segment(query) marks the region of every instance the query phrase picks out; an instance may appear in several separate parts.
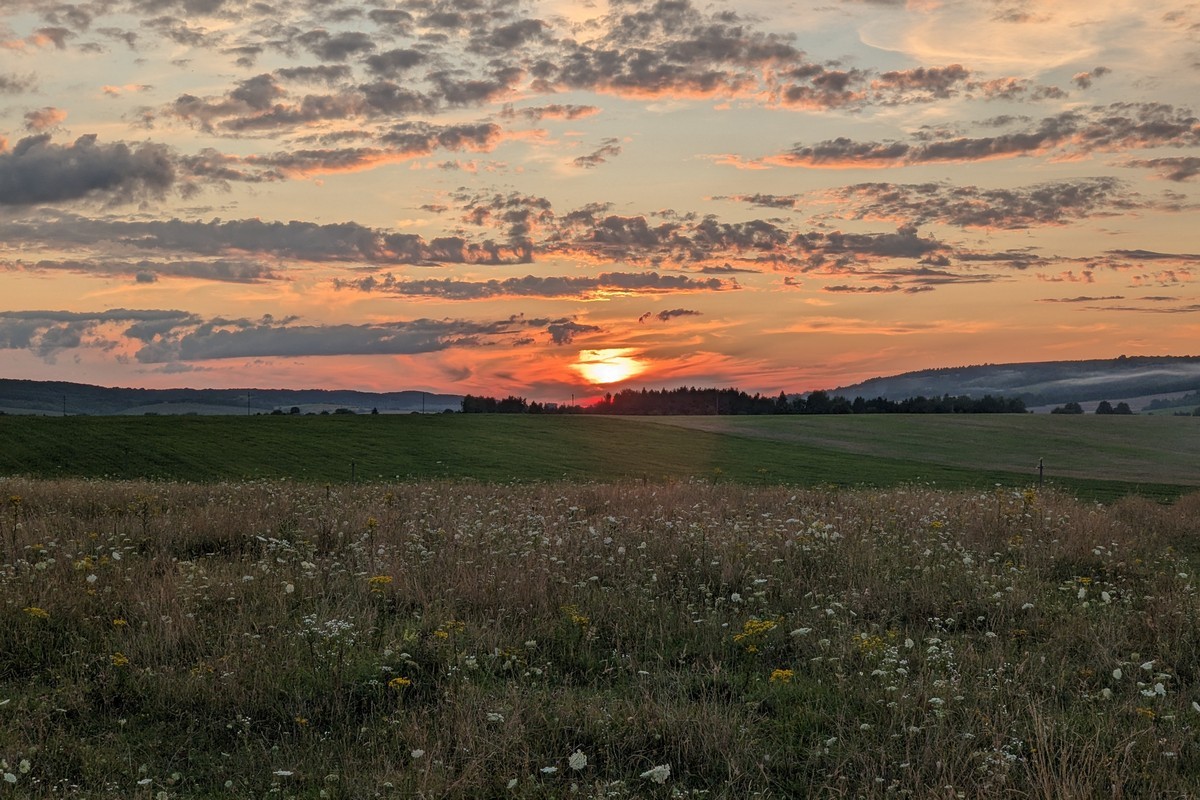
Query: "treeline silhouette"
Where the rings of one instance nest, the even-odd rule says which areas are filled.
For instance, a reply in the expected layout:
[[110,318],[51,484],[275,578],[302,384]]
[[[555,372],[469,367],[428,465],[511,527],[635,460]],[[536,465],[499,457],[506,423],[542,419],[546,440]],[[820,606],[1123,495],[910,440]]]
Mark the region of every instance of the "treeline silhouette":
[[1026,405],[1020,398],[954,396],[930,397],[918,396],[896,402],[880,396],[869,400],[860,396],[853,399],[820,391],[789,397],[784,391],[775,397],[758,394],[750,395],[737,389],[687,388],[652,390],[623,389],[615,394],[608,393],[600,400],[587,406],[531,402],[513,395],[501,399],[485,396],[465,395],[462,401],[462,412],[467,413],[542,413],[640,415],[714,415],[913,413],[1026,413]]

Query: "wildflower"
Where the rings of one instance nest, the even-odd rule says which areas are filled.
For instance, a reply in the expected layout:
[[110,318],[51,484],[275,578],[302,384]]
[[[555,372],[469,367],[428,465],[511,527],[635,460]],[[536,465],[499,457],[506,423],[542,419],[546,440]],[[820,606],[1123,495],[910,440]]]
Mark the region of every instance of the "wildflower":
[[287,594],[292,594],[295,590],[295,586],[291,583],[287,583],[284,588],[284,592]]
[[401,690],[412,685],[412,680],[406,677],[401,676],[397,676],[388,681],[388,687],[397,690]]
[[273,772],[274,775],[281,777],[288,777],[293,776],[294,772],[290,770],[284,770],[280,769]]
[[587,766],[588,762],[587,756],[580,750],[578,749],[568,757],[568,764],[572,770],[581,770]]
[[23,611],[30,616],[39,619],[48,619],[50,616],[49,612],[42,608],[34,606],[24,607]]
[[294,721],[297,725],[302,727],[308,725],[308,719],[302,716],[298,715],[294,717]]
[[122,618],[116,618],[112,620],[112,625],[119,628],[126,627],[128,622]]
[[774,683],[791,683],[794,676],[794,671],[790,669],[774,669],[770,676],[769,682]]
[[22,759],[19,763],[18,767],[18,771],[22,774],[28,774],[31,770],[31,762],[27,759]]
[[426,752],[422,749],[412,749],[410,755],[414,760],[422,758]]
[[664,784],[670,776],[670,764],[666,764],[656,766],[640,774],[640,778],[648,779],[658,784]]
[[381,593],[393,582],[393,578],[388,575],[376,575],[368,579],[369,590],[373,593]]
[[130,664],[129,658],[121,652],[116,652],[110,656],[110,661],[113,667],[124,667]]
[[5,772],[3,776],[4,781],[10,784],[15,784],[18,780],[16,775],[10,772]]
[[1148,719],[1152,719],[1156,716],[1154,711],[1150,708],[1146,707],[1138,707],[1134,709],[1138,715],[1144,717]]
[[558,768],[554,766],[545,766],[540,770],[543,774],[550,775],[557,773]]
[[1196,712],[1200,713],[1200,702],[1194,701],[1192,703],[1192,707]]
[[503,714],[498,712],[488,712],[486,718],[489,723],[501,723],[505,721],[505,718]]
[[1119,668],[1115,668],[1112,672],[1112,676],[1114,679],[1119,680],[1122,678],[1123,674],[1122,670]]
[[516,778],[511,778],[507,783],[506,788],[511,790],[517,786],[518,782]]

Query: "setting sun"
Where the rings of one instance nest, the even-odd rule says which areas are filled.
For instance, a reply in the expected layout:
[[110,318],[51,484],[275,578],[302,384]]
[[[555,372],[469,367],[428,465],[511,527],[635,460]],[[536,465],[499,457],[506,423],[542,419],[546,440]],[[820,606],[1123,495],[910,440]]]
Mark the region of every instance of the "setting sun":
[[591,384],[598,385],[616,383],[636,376],[647,370],[648,364],[632,355],[635,351],[630,348],[613,348],[596,350],[581,350],[577,361],[570,366]]

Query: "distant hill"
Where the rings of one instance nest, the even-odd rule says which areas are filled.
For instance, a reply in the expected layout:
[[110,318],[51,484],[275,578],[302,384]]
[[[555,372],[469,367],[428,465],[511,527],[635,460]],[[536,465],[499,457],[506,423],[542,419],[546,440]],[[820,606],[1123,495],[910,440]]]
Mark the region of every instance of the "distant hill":
[[965,395],[980,397],[987,394],[1021,398],[1030,407],[1053,404],[1146,397],[1200,390],[1200,356],[1121,357],[1115,359],[994,364],[921,370],[888,377],[880,377],[831,390],[829,394],[869,398],[881,396],[894,400],[918,396]]
[[70,415],[173,414],[197,414],[201,415],[270,413],[277,409],[287,413],[294,407],[305,413],[336,412],[339,408],[367,414],[376,408],[381,413],[436,412],[461,409],[461,396],[414,391],[375,393],[346,390],[210,389],[151,389],[104,387],[67,382],[0,379],[0,411],[12,414],[39,414]]

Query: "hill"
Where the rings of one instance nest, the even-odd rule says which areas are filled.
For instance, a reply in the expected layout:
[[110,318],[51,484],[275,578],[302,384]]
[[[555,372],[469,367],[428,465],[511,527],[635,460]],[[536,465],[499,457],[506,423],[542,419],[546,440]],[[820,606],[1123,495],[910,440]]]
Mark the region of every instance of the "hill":
[[294,406],[302,413],[332,412],[342,407],[363,414],[375,409],[382,413],[435,412],[460,409],[461,396],[417,391],[378,393],[344,390],[303,389],[299,390],[262,389],[155,389],[104,387],[77,383],[0,379],[0,411],[12,414],[87,415],[154,414],[187,414],[208,415],[269,413],[277,409],[288,413]]
[[1186,393],[1200,388],[1200,356],[1122,356],[1116,359],[992,364],[922,370],[886,377],[879,377],[829,391],[850,398],[857,396],[868,398],[880,396],[895,400],[918,396],[967,395],[978,397],[989,394],[1020,398],[1029,406],[1144,397]]

